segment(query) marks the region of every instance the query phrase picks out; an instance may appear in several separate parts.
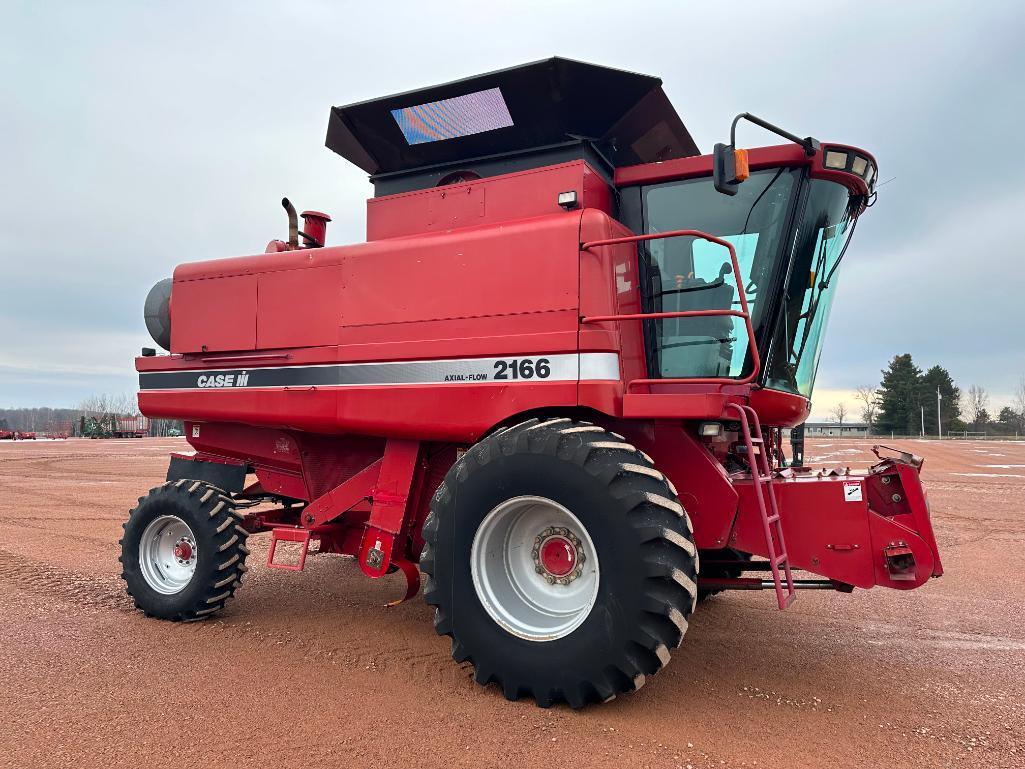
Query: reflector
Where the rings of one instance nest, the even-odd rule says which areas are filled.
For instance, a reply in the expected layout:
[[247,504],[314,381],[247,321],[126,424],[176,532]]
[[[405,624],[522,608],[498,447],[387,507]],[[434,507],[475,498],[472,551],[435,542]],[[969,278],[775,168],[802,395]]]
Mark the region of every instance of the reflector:
[[735,161],[735,174],[734,178],[736,182],[742,182],[750,177],[748,151],[744,149],[737,149],[734,151]]

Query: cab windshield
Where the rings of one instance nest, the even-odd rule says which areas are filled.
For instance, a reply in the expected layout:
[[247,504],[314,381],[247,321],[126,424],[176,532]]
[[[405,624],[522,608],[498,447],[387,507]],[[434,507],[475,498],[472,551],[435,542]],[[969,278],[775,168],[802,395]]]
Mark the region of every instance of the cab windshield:
[[[798,169],[782,168],[754,172],[733,197],[717,193],[709,177],[652,185],[642,190],[645,232],[656,233],[684,229],[701,230],[730,242],[735,249],[757,340],[762,338],[772,310],[771,292],[780,266],[789,213],[803,173]],[[692,238],[679,237],[648,241],[640,253],[646,312],[669,312],[714,309],[741,309],[728,251],[720,245]],[[653,375],[668,378],[721,377],[739,378],[751,372],[752,363],[744,320],[729,316],[648,320],[646,331]]]
[[[716,192],[709,177],[647,186],[641,189],[645,232],[654,233],[696,228],[730,242],[735,248],[758,347],[764,359],[764,386],[810,397],[835,288],[837,269],[853,229],[857,204],[843,185],[828,180],[806,179],[799,168],[778,168],[754,172],[733,197]],[[728,251],[722,246],[694,238],[678,237],[648,241],[640,250],[645,312],[667,312],[741,308]],[[744,320],[730,315],[649,320],[645,330],[652,376],[666,378],[742,378],[751,372],[753,364]],[[807,193],[797,200],[803,185]]]

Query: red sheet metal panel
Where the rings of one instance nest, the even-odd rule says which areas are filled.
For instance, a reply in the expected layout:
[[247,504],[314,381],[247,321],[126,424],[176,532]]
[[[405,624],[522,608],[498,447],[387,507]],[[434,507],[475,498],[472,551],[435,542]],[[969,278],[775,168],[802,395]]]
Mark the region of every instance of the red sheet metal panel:
[[[509,224],[501,227],[489,226],[462,229],[451,235],[436,235],[396,242],[390,250],[370,259],[356,255],[343,261],[343,281],[342,324],[348,327],[533,313],[573,309],[578,306],[578,239],[579,215],[559,214]],[[409,328],[407,339],[417,332]]]
[[265,273],[259,276],[259,296],[256,328],[257,344],[260,349],[272,349],[334,345],[338,343],[342,295],[342,266],[335,265]]
[[175,281],[172,292],[172,319],[171,348],[174,353],[253,350],[257,348],[257,276],[252,274],[199,280]]

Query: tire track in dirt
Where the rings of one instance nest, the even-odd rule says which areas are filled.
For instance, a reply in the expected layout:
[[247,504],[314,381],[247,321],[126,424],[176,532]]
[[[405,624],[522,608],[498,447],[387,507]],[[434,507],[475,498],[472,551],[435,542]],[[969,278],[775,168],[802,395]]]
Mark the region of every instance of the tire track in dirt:
[[0,576],[6,584],[24,592],[40,594],[52,599],[94,609],[107,609],[123,612],[134,612],[134,607],[124,588],[122,580],[116,576],[87,575],[35,560],[0,548]]
[[339,628],[338,634],[326,639],[321,636],[300,636],[286,630],[270,630],[254,621],[243,621],[238,617],[214,620],[194,625],[199,632],[208,632],[223,639],[217,643],[241,641],[286,651],[293,657],[300,657],[308,663],[336,666],[399,678],[403,681],[428,690],[439,687],[462,696],[474,696],[473,667],[467,663],[457,665],[449,654],[450,644],[434,638],[433,630],[428,623],[423,627],[426,645],[438,641],[437,650],[429,651],[393,639],[383,644],[380,636],[365,639],[345,634],[345,627]]
[[[84,500],[74,494],[75,489],[69,489],[66,494],[55,491],[41,491],[33,490],[32,494],[34,503],[49,503],[53,506],[64,509],[71,507],[82,509],[100,509],[111,510],[112,506],[109,499],[97,500]],[[127,520],[129,508],[123,506],[124,512],[120,513],[122,521]],[[94,520],[90,517],[82,517],[80,518],[73,518],[70,520]],[[41,520],[52,520],[45,516],[37,516]],[[112,489],[115,482],[111,481]],[[81,487],[77,490],[81,493]]]
[[[9,519],[0,518],[0,527],[12,528],[16,530],[29,530],[42,532],[52,536],[58,536],[62,539],[94,545],[98,543],[109,543],[109,539],[100,533],[80,533],[76,531],[61,531],[57,532],[47,519],[23,520],[17,521]],[[116,524],[121,522],[121,519],[106,518],[84,519],[71,518],[73,519],[56,519],[61,523],[75,524],[82,520],[103,521]]]
[[[455,665],[448,654],[448,644],[442,644],[445,648],[435,652],[413,648],[409,645],[395,642],[381,646],[378,639],[361,643],[359,638],[345,635],[345,626],[339,628],[341,634],[326,641],[323,637],[294,635],[291,630],[275,629],[243,619],[243,615],[237,615],[195,624],[198,630],[228,639],[243,640],[267,647],[283,647],[304,657],[328,664],[401,676],[404,680],[461,689],[469,696],[472,692],[472,667]],[[17,590],[86,608],[112,611],[122,614],[137,614],[119,576],[85,574],[40,561],[0,548],[0,580]],[[340,597],[318,581],[303,586],[304,599]],[[431,634],[430,623],[424,623],[424,635]],[[400,622],[397,631],[408,629],[406,622]]]

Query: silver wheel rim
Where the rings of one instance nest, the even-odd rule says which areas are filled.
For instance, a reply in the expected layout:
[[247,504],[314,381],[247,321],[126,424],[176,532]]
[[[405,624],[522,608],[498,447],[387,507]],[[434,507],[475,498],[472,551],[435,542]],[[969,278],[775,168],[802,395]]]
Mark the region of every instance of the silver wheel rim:
[[191,529],[180,517],[165,514],[155,519],[147,525],[140,540],[139,562],[142,575],[148,585],[157,592],[166,595],[178,593],[190,583],[195,572],[198,554],[196,539]]
[[[532,641],[550,641],[565,637],[578,628],[590,614],[596,600],[599,580],[599,565],[596,551],[587,530],[576,516],[563,506],[545,497],[523,496],[506,500],[488,513],[476,531],[471,550],[471,574],[479,600],[493,620],[511,634]],[[544,557],[563,552],[565,556],[560,561]],[[559,567],[550,572],[546,566],[554,563]]]

